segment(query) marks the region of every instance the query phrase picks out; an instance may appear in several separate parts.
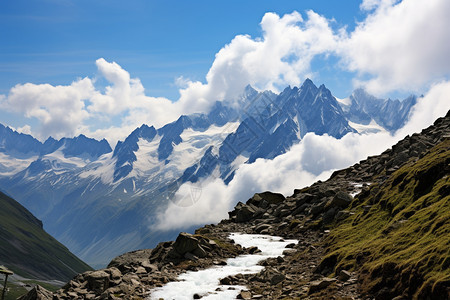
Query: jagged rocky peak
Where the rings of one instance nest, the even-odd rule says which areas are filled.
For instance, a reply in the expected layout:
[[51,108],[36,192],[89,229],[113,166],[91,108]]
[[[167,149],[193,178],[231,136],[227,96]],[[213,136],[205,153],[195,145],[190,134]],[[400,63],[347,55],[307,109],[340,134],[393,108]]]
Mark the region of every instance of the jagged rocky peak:
[[323,84],[317,87],[311,79],[307,78],[300,87],[293,87],[289,86],[285,88],[281,94],[279,95],[280,101],[276,101],[279,103],[283,103],[287,100],[299,104],[299,102],[303,102],[314,103],[318,97],[322,100],[329,100],[326,102],[336,101],[330,90]]
[[307,78],[300,87],[299,92],[304,93],[308,92],[312,94],[313,95],[317,93],[318,89],[316,85],[315,85],[311,79]]
[[73,138],[64,138],[57,140],[52,137],[50,137],[41,145],[40,150],[40,154],[44,155],[52,153],[58,150],[61,150],[65,157],[82,157],[94,160],[104,154],[111,152],[112,150],[108,142],[104,139],[99,141],[93,138],[89,138],[82,134],[78,136]]
[[103,154],[111,152],[112,150],[105,138],[100,141],[90,138],[89,138],[82,134],[73,138],[64,138],[57,140],[52,137],[50,137],[43,143],[39,141],[30,135],[21,133],[4,126],[0,124],[0,151],[7,153],[13,152],[25,154],[30,153],[43,156],[44,155],[49,154],[61,149],[65,157],[71,157],[75,156],[79,157],[84,156],[93,161]]
[[212,121],[212,122],[218,126],[222,126],[231,121],[236,121],[238,117],[238,113],[237,109],[235,109],[228,105],[226,105],[221,101],[216,101],[212,107],[210,111],[207,116],[207,119]]
[[148,125],[144,124],[137,128],[123,141],[118,141],[118,142],[114,150],[113,156],[120,156],[129,152],[130,150],[135,151],[138,149],[137,143],[139,138],[143,138],[147,140],[147,141],[151,141],[157,133],[155,128],[153,126],[149,127]]
[[152,126],[149,127],[148,125],[144,124],[143,124],[136,133],[138,137],[151,141],[154,137],[156,134],[156,129]]
[[[209,163],[202,165],[202,160],[194,166],[188,168],[183,176],[183,181],[187,178],[196,180],[201,177],[208,176],[214,170],[216,166],[220,165],[221,178],[228,182],[233,178],[234,170],[232,163],[238,158],[252,164],[258,158],[271,159],[287,151],[292,145],[300,140],[308,132],[313,132],[317,134],[327,134],[339,138],[350,132],[356,132],[349,125],[344,116],[342,110],[329,90],[323,85],[317,88],[311,80],[307,79],[301,87],[288,87],[276,97],[271,98],[261,94],[251,105],[245,113],[242,121],[238,128],[226,138],[219,148],[219,154],[217,158],[211,157],[204,160]],[[204,158],[211,154],[205,153]]]
[[293,114],[297,115],[297,120],[302,126],[302,136],[307,132],[313,132],[320,135],[326,133],[338,138],[350,132],[356,132],[349,125],[345,118],[344,113],[330,90],[326,88],[323,84],[318,88],[310,79],[306,79],[300,88],[287,89],[279,96],[280,100],[279,103],[283,103],[283,109]]
[[151,142],[157,134],[155,127],[144,124],[142,126],[134,130],[123,142],[121,141],[118,142],[114,150],[113,157],[116,157],[117,159],[114,171],[114,181],[117,181],[127,176],[131,172],[133,168],[133,164],[137,159],[135,153],[139,148],[138,142],[141,138]]
[[360,124],[367,125],[372,122],[375,122],[390,132],[394,132],[405,125],[411,109],[417,102],[417,96],[411,95],[402,100],[394,99],[381,99],[369,94],[366,90],[358,87],[349,98],[351,102],[348,106],[345,107],[345,115],[348,120]]
[[60,140],[64,147],[63,152],[66,157],[79,157],[85,155],[89,155],[93,160],[97,158],[104,154],[111,152],[112,150],[108,142],[104,139],[99,141],[95,139],[86,137],[86,136],[82,134],[78,136],[73,138],[64,138]]
[[0,152],[6,152],[4,153],[14,152],[24,154],[33,154],[39,153],[39,149],[41,146],[41,142],[36,139],[30,135],[26,134],[20,133],[14,130],[7,126],[0,124]]
[[249,83],[245,88],[244,91],[243,96],[248,97],[246,98],[253,97],[259,92],[257,90],[253,88]]

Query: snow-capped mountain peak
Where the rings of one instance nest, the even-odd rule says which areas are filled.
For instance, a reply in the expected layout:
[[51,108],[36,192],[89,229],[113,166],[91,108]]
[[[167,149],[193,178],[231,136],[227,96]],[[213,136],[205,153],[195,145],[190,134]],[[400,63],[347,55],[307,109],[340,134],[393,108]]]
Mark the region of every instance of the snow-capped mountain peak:
[[377,99],[362,90],[355,91],[346,102],[335,98],[325,85],[316,86],[309,78],[299,87],[286,87],[279,95],[268,91],[260,92],[249,85],[235,101],[216,101],[208,113],[181,116],[175,121],[158,128],[144,124],[134,130],[124,141],[119,141],[113,151],[106,140],[96,141],[83,135],[57,140],[49,137],[43,144],[29,135],[20,134],[0,124],[0,188],[16,198],[46,224],[48,231],[89,263],[107,263],[110,258],[122,252],[139,247],[152,247],[156,237],[149,224],[158,210],[164,208],[182,183],[198,181],[212,176],[221,178],[226,185],[232,180],[236,171],[244,164],[250,164],[259,158],[272,159],[286,152],[309,132],[319,135],[326,134],[339,138],[350,132],[374,132],[378,130],[394,130],[404,123],[412,106],[415,102],[415,96],[402,101]]

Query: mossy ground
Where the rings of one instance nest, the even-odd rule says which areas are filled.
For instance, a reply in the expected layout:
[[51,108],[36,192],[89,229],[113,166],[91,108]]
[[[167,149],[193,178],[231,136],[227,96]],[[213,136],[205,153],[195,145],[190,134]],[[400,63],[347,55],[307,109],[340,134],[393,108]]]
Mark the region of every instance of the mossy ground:
[[[6,294],[5,295],[5,300],[14,300],[23,295],[27,293],[27,290],[23,287],[19,285],[12,283],[8,282],[7,284],[8,290]],[[0,288],[0,297],[1,299],[1,294],[3,290],[4,289]],[[4,281],[3,280],[3,278],[0,278],[0,280]]]
[[[27,289],[21,285],[16,283],[17,282],[11,282],[9,278],[8,281],[7,285],[8,291],[5,295],[5,300],[14,300],[23,295],[27,293]],[[30,286],[34,286],[37,284],[41,285],[41,286],[50,291],[55,291],[59,289],[59,287],[53,285],[46,282],[43,282],[35,280],[26,280],[21,282],[24,284],[29,284]],[[3,285],[4,281],[4,278],[0,276],[0,281]],[[2,288],[0,288],[0,296],[1,298]]]
[[410,162],[398,170],[382,184],[371,186],[370,190],[354,200],[351,210],[356,213],[336,225],[327,240],[327,255],[321,265],[332,265],[336,274],[342,269],[359,271],[361,275],[363,292],[373,292],[382,287],[389,287],[385,294],[402,292],[410,297],[418,297],[425,292],[435,295],[445,295],[450,282],[450,178],[449,174],[450,152],[450,141],[446,140],[433,148],[424,156],[416,162]]

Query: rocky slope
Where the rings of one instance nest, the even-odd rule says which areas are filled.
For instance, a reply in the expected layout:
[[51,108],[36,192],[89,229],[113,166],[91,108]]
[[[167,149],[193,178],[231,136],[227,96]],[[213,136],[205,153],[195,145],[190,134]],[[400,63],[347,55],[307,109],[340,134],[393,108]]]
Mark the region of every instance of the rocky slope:
[[42,222],[36,218],[27,210],[13,199],[0,192],[0,265],[4,265],[18,274],[25,277],[43,280],[49,280],[53,279],[65,281],[71,278],[78,273],[93,269],[83,262],[74,255],[65,247],[43,230]]
[[336,172],[325,182],[318,182],[309,187],[297,190],[289,197],[269,192],[256,194],[245,203],[238,203],[229,218],[216,225],[207,225],[197,230],[195,235],[181,233],[175,242],[160,243],[155,249],[127,253],[114,259],[106,269],[78,275],[59,291],[53,294],[53,299],[72,299],[78,297],[89,299],[142,299],[149,295],[150,289],[174,280],[180,272],[224,264],[224,258],[243,253],[254,253],[258,249],[242,249],[227,238],[230,232],[257,233],[282,236],[299,240],[285,256],[267,260],[262,263],[266,268],[258,274],[229,276],[220,282],[225,285],[236,283],[246,285],[249,291],[240,293],[239,298],[247,299],[450,299],[450,270],[449,266],[450,230],[450,111],[446,117],[438,119],[433,125],[419,133],[407,137],[380,155],[368,158],[348,168]]

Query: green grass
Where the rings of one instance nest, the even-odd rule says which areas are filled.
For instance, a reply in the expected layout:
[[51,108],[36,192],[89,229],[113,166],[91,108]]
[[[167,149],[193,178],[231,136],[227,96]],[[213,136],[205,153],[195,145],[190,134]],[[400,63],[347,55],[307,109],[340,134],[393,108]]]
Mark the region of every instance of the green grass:
[[[7,288],[8,286],[8,291],[5,295],[5,300],[14,300],[23,295],[27,293],[27,291],[25,288],[18,284],[9,280],[8,279]],[[53,292],[58,290],[60,288],[58,287],[50,284],[46,282],[42,282],[37,280],[24,280],[23,283],[28,284],[33,287],[37,284],[38,284],[48,290]],[[0,276],[0,281],[3,285],[4,281],[4,278]],[[1,290],[0,288],[0,298],[1,296],[2,288]]]
[[[27,293],[27,290],[23,287],[19,285],[12,283],[9,282],[7,283],[8,291],[5,295],[5,300],[14,300],[23,295]],[[3,285],[4,279],[2,276],[0,279],[2,282]],[[1,294],[3,290],[4,289],[0,289],[0,297],[1,299]]]
[[[354,214],[335,226],[326,242],[328,246],[327,255],[321,266],[332,265],[336,274],[342,269],[360,271],[364,291],[373,292],[385,285],[395,291],[405,290],[411,297],[417,297],[425,293],[438,292],[450,284],[450,179],[449,175],[450,152],[450,141],[447,140],[436,146],[426,155],[415,163],[411,162],[397,171],[383,184],[371,186],[369,193],[351,203]],[[364,212],[363,206],[372,205],[368,212]]]
[[32,286],[34,286],[38,284],[44,288],[52,292],[54,292],[60,289],[61,287],[53,285],[47,282],[44,282],[36,280],[24,280],[23,283],[28,284]]
[[39,279],[56,279],[64,281],[70,279],[77,274],[91,269],[88,265],[83,262],[74,255],[63,245],[43,230],[41,222],[35,218],[32,214],[17,202],[0,192],[0,264],[4,265],[14,272],[24,277]]

